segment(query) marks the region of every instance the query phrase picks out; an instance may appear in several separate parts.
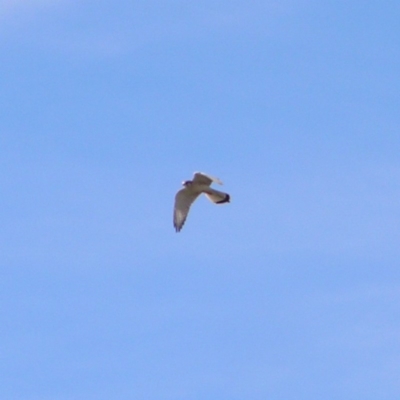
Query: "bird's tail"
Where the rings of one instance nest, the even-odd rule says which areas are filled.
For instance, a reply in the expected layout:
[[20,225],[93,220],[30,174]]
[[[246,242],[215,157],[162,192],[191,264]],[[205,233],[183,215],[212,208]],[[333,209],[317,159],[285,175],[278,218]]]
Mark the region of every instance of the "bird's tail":
[[209,200],[216,204],[221,204],[225,203],[230,202],[230,195],[226,193],[215,190],[216,189],[209,188],[209,189],[205,194]]

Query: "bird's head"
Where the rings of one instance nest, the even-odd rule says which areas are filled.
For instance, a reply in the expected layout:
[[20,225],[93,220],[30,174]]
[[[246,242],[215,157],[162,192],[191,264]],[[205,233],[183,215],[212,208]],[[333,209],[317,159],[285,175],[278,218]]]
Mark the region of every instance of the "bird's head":
[[188,180],[187,181],[183,181],[182,184],[184,187],[188,187],[192,185],[192,181]]

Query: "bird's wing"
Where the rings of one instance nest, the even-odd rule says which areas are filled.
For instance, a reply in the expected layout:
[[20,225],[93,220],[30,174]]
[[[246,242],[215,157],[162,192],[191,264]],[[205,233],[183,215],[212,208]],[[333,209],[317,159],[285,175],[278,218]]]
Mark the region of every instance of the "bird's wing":
[[177,192],[175,198],[174,213],[173,220],[174,226],[177,232],[181,230],[186,220],[191,205],[196,199],[200,193],[193,192],[188,188],[183,188]]
[[226,193],[218,191],[214,189],[211,188],[205,192],[204,193],[210,201],[211,201],[216,204],[221,204],[230,202],[230,195]]
[[195,172],[192,180],[194,184],[212,185],[210,184],[213,182],[217,183],[221,185],[222,185],[222,181],[219,179],[211,176],[204,173],[199,172]]

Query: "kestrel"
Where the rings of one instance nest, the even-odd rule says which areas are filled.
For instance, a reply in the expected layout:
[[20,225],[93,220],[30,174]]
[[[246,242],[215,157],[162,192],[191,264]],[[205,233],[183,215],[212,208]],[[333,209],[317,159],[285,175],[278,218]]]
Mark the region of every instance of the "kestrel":
[[191,205],[201,193],[204,193],[209,200],[216,204],[221,204],[230,202],[230,195],[216,190],[210,187],[211,183],[214,182],[222,185],[222,182],[217,178],[212,177],[203,173],[195,172],[192,180],[182,182],[184,188],[178,191],[175,197],[174,214],[173,221],[176,232],[179,232],[182,228],[186,220]]

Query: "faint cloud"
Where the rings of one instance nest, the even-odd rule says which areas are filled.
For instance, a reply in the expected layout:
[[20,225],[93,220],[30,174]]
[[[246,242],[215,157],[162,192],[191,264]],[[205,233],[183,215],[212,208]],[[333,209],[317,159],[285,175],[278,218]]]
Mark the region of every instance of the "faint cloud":
[[33,0],[29,1],[23,0],[2,0],[0,3],[0,19],[4,19],[18,13],[31,13],[37,10],[56,6],[67,3],[69,0]]
[[103,34],[95,35],[81,33],[81,35],[72,35],[65,37],[44,38],[42,44],[43,45],[55,52],[61,52],[68,55],[82,57],[113,57],[125,54],[130,46],[128,42],[124,37],[117,34]]
[[[18,0],[0,2],[0,20],[9,20],[10,24],[18,27],[19,33],[14,37],[36,47],[45,47],[59,51],[88,56],[114,56],[123,53],[129,53],[152,43],[171,41],[180,41],[211,37],[232,33],[257,34],[274,31],[274,26],[281,21],[280,16],[303,7],[306,2],[302,0],[265,1],[265,0],[222,2],[206,0],[200,4],[183,1],[165,1],[153,0],[129,2],[104,2],[100,4],[92,0],[36,0],[29,2]],[[68,4],[69,8],[68,13],[49,15],[49,11],[64,9]],[[36,17],[40,18],[40,25]]]
[[0,45],[13,45],[21,43],[35,44],[38,32],[42,29],[46,27],[47,20],[54,17],[54,13],[63,10],[75,2],[72,0],[33,0],[29,1],[17,0],[0,0]]

